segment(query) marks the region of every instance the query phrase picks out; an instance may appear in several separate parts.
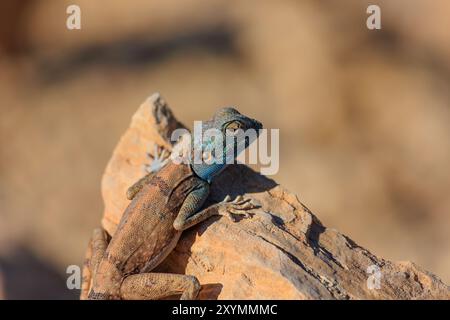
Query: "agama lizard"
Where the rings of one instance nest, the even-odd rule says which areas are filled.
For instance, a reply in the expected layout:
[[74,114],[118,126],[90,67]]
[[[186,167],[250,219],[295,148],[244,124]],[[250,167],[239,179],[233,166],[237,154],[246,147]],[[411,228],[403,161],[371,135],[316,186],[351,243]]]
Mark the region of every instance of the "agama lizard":
[[[257,206],[239,196],[233,202],[227,197],[224,201],[200,210],[208,196],[210,183],[227,165],[228,161],[207,163],[207,161],[176,164],[170,159],[158,172],[151,172],[128,189],[127,196],[131,201],[125,211],[116,231],[108,244],[108,236],[102,228],[95,229],[88,250],[83,277],[82,299],[157,299],[181,293],[181,299],[195,299],[200,289],[199,281],[193,276],[177,274],[151,273],[151,271],[163,261],[175,247],[183,231],[214,215],[225,215],[235,221],[233,214],[248,215],[249,211]],[[216,113],[212,120],[203,123],[203,129],[218,129],[223,136],[221,143],[224,157],[229,156],[231,150],[239,149],[238,140],[233,140],[232,145],[225,143],[227,134],[243,130],[254,129],[257,134],[262,127],[261,123],[243,115],[233,108],[223,108]],[[201,146],[202,152],[215,143],[216,139],[208,138]],[[246,148],[251,141],[246,140],[240,146]],[[232,155],[233,159],[238,155],[233,151]]]

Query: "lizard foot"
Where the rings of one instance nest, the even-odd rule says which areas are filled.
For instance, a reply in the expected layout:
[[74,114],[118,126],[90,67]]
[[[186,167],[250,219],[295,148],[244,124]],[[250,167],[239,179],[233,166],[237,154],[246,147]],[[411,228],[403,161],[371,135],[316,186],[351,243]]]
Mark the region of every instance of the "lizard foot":
[[241,216],[245,218],[250,218],[255,214],[251,212],[252,209],[256,209],[260,207],[259,205],[252,203],[252,200],[248,198],[244,198],[244,197],[240,195],[235,198],[235,200],[231,200],[231,198],[228,194],[220,204],[219,213],[221,215],[227,216],[231,221],[236,222],[240,220],[236,216]]
[[145,170],[147,173],[151,173],[159,171],[160,169],[166,165],[169,160],[170,153],[164,148],[159,146],[155,144],[154,150],[153,154],[149,153],[148,151],[147,156],[147,157],[152,160],[150,164],[145,164]]

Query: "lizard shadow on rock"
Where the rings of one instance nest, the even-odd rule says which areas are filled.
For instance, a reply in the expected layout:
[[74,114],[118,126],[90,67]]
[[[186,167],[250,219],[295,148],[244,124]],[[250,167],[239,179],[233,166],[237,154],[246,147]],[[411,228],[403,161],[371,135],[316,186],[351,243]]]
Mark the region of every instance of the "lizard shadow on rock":
[[[234,199],[240,195],[265,192],[273,188],[278,185],[274,180],[268,178],[253,170],[247,166],[242,164],[236,164],[228,167],[212,182],[210,194],[205,206],[213,205],[222,201],[227,195]],[[201,235],[206,230],[208,226],[221,218],[222,217],[216,216],[217,217],[212,217],[205,221],[198,227],[196,229],[198,234]],[[236,222],[246,218],[237,215]]]
[[236,196],[240,195],[263,192],[271,189],[278,185],[275,181],[264,176],[243,164],[236,164],[228,167],[212,182],[211,187],[210,202],[216,203],[222,201],[228,194],[233,200]]

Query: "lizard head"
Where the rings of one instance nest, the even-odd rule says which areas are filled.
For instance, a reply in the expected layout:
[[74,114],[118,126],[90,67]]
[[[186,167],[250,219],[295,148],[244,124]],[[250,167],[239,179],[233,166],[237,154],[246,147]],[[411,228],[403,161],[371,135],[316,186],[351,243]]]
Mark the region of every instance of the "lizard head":
[[226,107],[218,110],[211,120],[202,123],[202,130],[201,141],[195,133],[193,142],[195,155],[195,148],[201,155],[201,161],[193,161],[192,167],[195,173],[201,178],[209,182],[223,170],[227,165],[235,162],[236,157],[250,145],[258,136],[263,126],[260,122],[244,115],[240,113],[235,109],[230,107]]

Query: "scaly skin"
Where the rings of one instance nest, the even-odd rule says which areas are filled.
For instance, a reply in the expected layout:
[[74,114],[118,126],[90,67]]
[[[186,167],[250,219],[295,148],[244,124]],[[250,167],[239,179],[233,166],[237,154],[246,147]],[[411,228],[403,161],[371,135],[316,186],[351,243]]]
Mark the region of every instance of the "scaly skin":
[[[232,214],[247,215],[247,211],[256,207],[248,201],[239,196],[234,202],[227,201],[209,207],[199,212],[209,194],[209,182],[224,169],[224,165],[214,164],[206,165],[176,164],[170,161],[159,171],[148,174],[129,189],[127,195],[132,200],[125,211],[115,233],[108,244],[107,233],[100,228],[95,230],[87,254],[83,275],[83,284],[81,299],[157,299],[181,293],[181,299],[195,299],[200,289],[200,284],[195,277],[186,275],[153,273],[150,272],[162,262],[175,247],[181,235],[182,231],[214,215],[226,215],[234,220]],[[261,129],[261,123],[240,114],[234,109],[226,108],[219,111],[213,119],[206,123],[206,127],[216,128],[225,133],[225,128],[238,127],[244,129]]]

